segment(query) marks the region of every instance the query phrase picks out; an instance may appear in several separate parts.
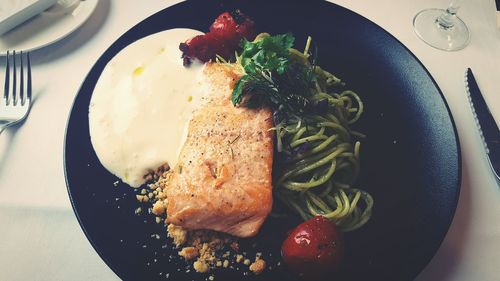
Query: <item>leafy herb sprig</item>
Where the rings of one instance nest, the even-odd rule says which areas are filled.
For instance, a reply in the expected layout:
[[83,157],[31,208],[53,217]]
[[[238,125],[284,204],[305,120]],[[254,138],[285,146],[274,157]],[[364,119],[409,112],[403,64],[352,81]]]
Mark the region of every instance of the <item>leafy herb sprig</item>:
[[310,102],[308,98],[311,94],[311,90],[315,77],[313,67],[307,65],[293,60],[290,52],[295,40],[294,36],[290,33],[273,36],[265,35],[252,42],[248,41],[244,39],[241,44],[243,50],[239,59],[245,73],[235,84],[232,94],[232,101],[234,105],[239,105],[249,107],[256,107],[269,105],[276,111],[285,112],[286,114],[293,115],[303,112]]

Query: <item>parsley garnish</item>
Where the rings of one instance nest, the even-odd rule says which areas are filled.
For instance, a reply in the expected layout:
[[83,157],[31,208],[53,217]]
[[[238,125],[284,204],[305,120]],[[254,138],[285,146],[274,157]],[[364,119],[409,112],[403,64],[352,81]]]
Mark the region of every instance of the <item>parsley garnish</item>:
[[232,101],[234,105],[238,105],[249,107],[257,107],[266,105],[270,105],[273,109],[287,112],[291,114],[296,114],[304,111],[309,102],[308,98],[311,94],[311,86],[315,78],[312,66],[295,61],[291,59],[290,50],[294,43],[295,37],[290,33],[273,36],[266,36],[254,42],[250,42],[245,39],[241,42],[242,51],[239,60],[246,73],[235,84],[232,94]]

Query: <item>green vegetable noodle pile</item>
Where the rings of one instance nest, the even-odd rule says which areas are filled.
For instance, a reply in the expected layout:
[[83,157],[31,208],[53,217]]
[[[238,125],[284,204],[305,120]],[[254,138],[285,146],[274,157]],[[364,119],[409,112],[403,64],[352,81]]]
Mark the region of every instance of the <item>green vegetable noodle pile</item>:
[[338,78],[316,65],[316,52],[310,52],[311,38],[308,38],[304,53],[292,48],[295,40],[291,33],[273,36],[263,32],[252,42],[245,40],[241,41],[242,53],[237,56],[236,64],[244,74],[236,83],[232,95],[232,101],[235,106],[257,107],[266,106],[273,108],[274,129],[276,134],[275,151],[275,166],[273,174],[274,195],[305,220],[317,215],[322,215],[333,221],[343,231],[351,231],[363,226],[370,218],[374,199],[366,192],[354,187],[360,168],[359,159],[360,141],[364,135],[351,129],[351,125],[359,119],[363,111],[363,103],[357,94],[345,88],[344,83]]

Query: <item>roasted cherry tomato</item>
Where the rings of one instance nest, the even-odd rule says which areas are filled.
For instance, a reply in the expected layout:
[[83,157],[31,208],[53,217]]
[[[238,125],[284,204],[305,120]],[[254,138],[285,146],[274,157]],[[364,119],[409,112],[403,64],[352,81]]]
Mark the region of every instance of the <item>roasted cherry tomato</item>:
[[215,58],[217,54],[227,59],[234,55],[235,50],[237,49],[242,38],[253,40],[255,37],[255,31],[254,22],[238,10],[231,13],[225,12],[220,15],[219,16],[210,27],[210,31],[203,35],[196,36],[179,45],[179,49],[183,52],[184,65],[189,65],[192,59],[196,58],[203,62],[206,62]]
[[233,43],[239,44],[239,40],[244,37],[250,40],[254,38],[256,35],[255,33],[254,22],[238,10],[230,13],[229,12],[225,12],[220,15],[219,16],[210,27],[210,33],[214,33],[218,37],[226,39],[229,41],[233,41]]
[[344,254],[344,244],[341,236],[334,223],[322,216],[317,216],[302,223],[293,229],[282,245],[282,257],[291,270],[298,274],[303,278],[307,280],[316,280],[322,277],[337,270]]

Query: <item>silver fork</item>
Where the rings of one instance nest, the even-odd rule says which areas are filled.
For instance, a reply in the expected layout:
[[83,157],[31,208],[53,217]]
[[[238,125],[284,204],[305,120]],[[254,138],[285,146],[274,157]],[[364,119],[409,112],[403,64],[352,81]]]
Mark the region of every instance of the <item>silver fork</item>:
[[[25,119],[28,114],[31,105],[32,95],[32,83],[30,57],[29,51],[24,55],[22,51],[17,56],[15,51],[11,54],[7,52],[6,60],[5,79],[3,100],[0,103],[0,135],[4,129]],[[17,72],[19,72],[19,83],[17,79]],[[26,64],[23,60],[25,55],[26,59]],[[25,80],[25,73],[26,72],[27,77]],[[19,59],[19,67],[17,64]]]

